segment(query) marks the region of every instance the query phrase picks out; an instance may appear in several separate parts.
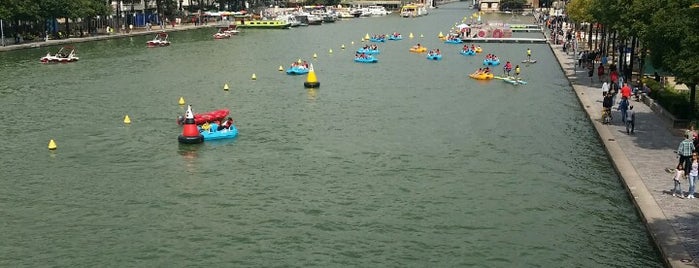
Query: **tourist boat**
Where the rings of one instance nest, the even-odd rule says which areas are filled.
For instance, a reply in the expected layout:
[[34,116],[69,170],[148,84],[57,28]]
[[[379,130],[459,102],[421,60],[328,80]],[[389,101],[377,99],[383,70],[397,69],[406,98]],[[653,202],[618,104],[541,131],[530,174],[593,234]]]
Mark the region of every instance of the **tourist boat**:
[[308,21],[308,25],[322,25],[323,21],[323,17],[319,15],[315,14],[308,14],[307,17]]
[[265,29],[288,29],[292,26],[290,22],[279,20],[237,20],[235,25],[239,28]]
[[[203,124],[207,122],[213,122],[223,120],[229,115],[230,110],[228,109],[218,109],[220,110],[216,110],[203,113],[199,113],[192,115],[194,116],[195,124],[199,125]],[[185,118],[182,116],[178,116],[177,121],[180,125],[184,123]]]
[[74,47],[70,46],[63,46],[56,54],[52,55],[49,51],[44,57],[40,58],[40,62],[45,63],[64,63],[75,62],[79,60],[79,57],[77,57]]
[[168,39],[168,34],[165,32],[161,32],[157,34],[156,35],[153,40],[147,41],[147,47],[161,47],[168,46],[170,45],[170,41]]
[[490,66],[496,66],[500,64],[500,60],[498,59],[484,59],[483,61],[483,65]]
[[469,75],[469,77],[470,77],[477,80],[490,80],[494,78],[494,75],[491,73],[474,73]]
[[355,57],[354,61],[356,62],[363,63],[377,63],[378,61],[378,59],[372,55],[366,55],[363,57]]
[[290,75],[297,75],[306,74],[309,72],[309,68],[308,68],[303,65],[291,65],[286,71],[287,74]]
[[380,54],[380,50],[379,49],[361,48],[357,50],[357,53],[361,54],[363,53],[369,55]]
[[426,58],[432,60],[441,60],[442,58],[442,54],[438,54],[433,52],[429,52],[431,53],[428,53]]
[[476,54],[477,53],[473,50],[469,49],[467,50],[462,50],[461,49],[460,54],[467,56],[472,56]]
[[400,11],[400,15],[405,18],[412,17],[416,17],[423,16],[428,14],[426,7],[422,4],[407,4],[402,7]]
[[427,52],[428,49],[426,47],[422,46],[414,46],[409,49],[410,52],[421,53]]
[[218,140],[225,139],[231,139],[237,137],[238,131],[234,124],[229,127],[231,128],[225,128],[221,130],[218,130],[218,123],[210,123],[208,130],[202,129],[202,126],[198,126],[200,133],[203,137],[204,141]]

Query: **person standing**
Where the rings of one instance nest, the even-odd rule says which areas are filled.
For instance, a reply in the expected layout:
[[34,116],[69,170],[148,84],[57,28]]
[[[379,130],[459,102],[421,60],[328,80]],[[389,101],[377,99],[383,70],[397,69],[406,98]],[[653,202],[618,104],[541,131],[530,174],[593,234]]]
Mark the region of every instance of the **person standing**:
[[[613,104],[613,102],[612,97],[610,93],[607,93],[603,100],[603,115],[602,122],[606,124],[610,122],[612,117],[611,114],[611,108]],[[608,119],[609,121],[606,120]]]
[[527,48],[527,61],[531,61],[531,49],[529,48]]
[[689,172],[689,178],[688,182],[689,186],[688,193],[686,197],[686,198],[690,199],[694,199],[696,197],[694,196],[697,177],[699,176],[699,155],[695,152],[692,156],[691,164],[691,168]]
[[627,82],[624,82],[622,87],[620,91],[622,98],[630,98],[630,97],[632,93],[631,89]]
[[609,84],[607,81],[604,81],[602,85],[603,97],[607,95],[608,94],[610,89]]
[[673,178],[674,187],[673,187],[672,191],[672,195],[676,197],[677,197],[679,192],[679,197],[682,197],[681,182],[681,180],[685,178],[685,173],[681,164],[679,164],[675,170],[675,174]]
[[520,71],[521,71],[519,65],[516,65],[515,67],[515,71],[516,79],[519,79]]
[[684,135],[685,139],[679,144],[677,151],[678,156],[679,154],[679,165],[683,165],[684,169],[685,170],[689,170],[691,167],[691,157],[695,149],[693,142],[693,139],[687,134]]
[[626,120],[625,124],[626,126],[626,130],[627,134],[629,134],[634,133],[635,123],[635,111],[633,111],[633,105],[630,105],[628,110],[626,114]]

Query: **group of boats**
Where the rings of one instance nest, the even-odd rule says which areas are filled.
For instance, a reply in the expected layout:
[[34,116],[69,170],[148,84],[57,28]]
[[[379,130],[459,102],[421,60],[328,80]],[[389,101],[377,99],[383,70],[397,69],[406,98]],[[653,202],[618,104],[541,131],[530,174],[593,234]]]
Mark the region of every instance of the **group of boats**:
[[222,27],[218,28],[218,32],[212,35],[214,39],[225,39],[229,38],[234,35],[236,35],[241,32],[238,30],[236,25],[230,25],[226,27]]

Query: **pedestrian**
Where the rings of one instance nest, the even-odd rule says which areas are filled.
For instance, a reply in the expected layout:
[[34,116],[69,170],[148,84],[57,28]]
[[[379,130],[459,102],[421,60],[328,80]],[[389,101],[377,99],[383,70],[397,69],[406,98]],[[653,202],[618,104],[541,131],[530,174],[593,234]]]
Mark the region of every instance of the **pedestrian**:
[[620,92],[622,96],[622,98],[630,98],[632,91],[630,87],[627,82],[624,82],[622,87],[621,88]]
[[689,170],[691,167],[691,158],[692,154],[695,150],[695,149],[692,137],[688,134],[685,134],[684,137],[685,139],[679,144],[678,148],[677,153],[679,156],[679,165],[683,165],[684,169],[685,170]]
[[673,178],[674,188],[673,186],[672,193],[673,197],[677,197],[679,192],[679,197],[683,196],[681,188],[681,180],[685,179],[685,174],[683,170],[682,164],[678,164],[677,168],[675,170],[675,174]]
[[588,63],[588,76],[590,79],[590,84],[594,83],[593,82],[594,67],[594,63],[593,62],[589,62],[591,63]]
[[629,106],[628,98],[624,97],[622,97],[620,102],[617,108],[621,113],[621,119],[623,123],[626,123],[627,113]]
[[626,120],[625,124],[626,126],[626,130],[627,134],[631,134],[634,133],[635,123],[635,111],[633,111],[633,105],[630,105],[628,110],[626,114]]
[[692,156],[691,164],[691,168],[689,172],[689,181],[688,179],[689,187],[688,192],[686,198],[690,199],[694,199],[696,197],[694,196],[697,177],[699,176],[699,155],[695,152]]
[[607,81],[604,81],[602,85],[603,97],[607,95],[608,94],[610,89],[609,84]]
[[602,82],[602,80],[604,77],[605,73],[605,69],[604,64],[599,64],[597,72],[599,81]]

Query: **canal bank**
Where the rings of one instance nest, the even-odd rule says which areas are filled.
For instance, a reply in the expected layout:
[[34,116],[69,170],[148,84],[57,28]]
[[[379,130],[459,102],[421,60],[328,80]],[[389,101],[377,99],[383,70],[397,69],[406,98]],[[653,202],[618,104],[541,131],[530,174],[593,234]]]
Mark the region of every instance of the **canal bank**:
[[695,259],[699,254],[699,232],[696,228],[696,223],[699,219],[699,201],[674,197],[668,192],[672,185],[671,175],[664,170],[677,164],[675,151],[682,138],[676,134],[681,133],[644,103],[632,100],[633,109],[636,113],[635,130],[633,134],[627,134],[619,112],[613,107],[613,119],[611,124],[606,125],[601,122],[602,98],[601,85],[597,78],[589,79],[586,70],[578,66],[573,54],[567,55],[562,49],[562,45],[549,45],[588,116],[608,154],[614,167],[637,209],[658,249],[661,253],[667,266],[672,267],[698,267]]
[[215,27],[216,24],[201,25],[185,24],[184,24],[173,27],[171,26],[161,29],[157,27],[153,27],[150,31],[145,28],[134,28],[131,32],[125,33],[117,33],[74,38],[56,39],[52,39],[45,41],[27,42],[19,44],[11,44],[4,46],[0,46],[0,52],[40,47],[62,45],[87,42],[129,37],[155,34],[159,32],[172,32],[189,30],[203,28]]

